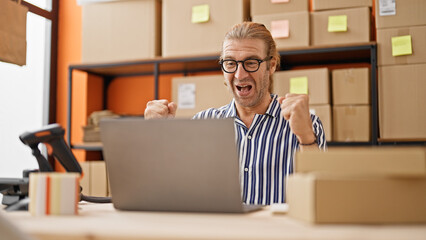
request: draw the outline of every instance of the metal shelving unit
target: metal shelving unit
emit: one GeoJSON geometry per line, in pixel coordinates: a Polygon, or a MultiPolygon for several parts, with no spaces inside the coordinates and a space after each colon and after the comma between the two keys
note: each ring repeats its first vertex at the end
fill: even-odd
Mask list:
{"type": "MultiPolygon", "coordinates": [[[[145,60],[114,63],[96,64],[87,64],[73,65],[69,66],[68,79],[67,131],[70,133],[67,136],[67,143],[71,143],[72,76],[74,70],[78,70],[103,77],[104,81],[104,92],[108,87],[109,83],[116,77],[150,75],[154,76],[155,86],[153,90],[155,98],[158,99],[158,80],[160,75],[174,73],[185,73],[217,70],[221,70],[218,64],[219,52],[217,55],[203,56],[194,56],[171,58],[157,58],[145,60]]],[[[310,66],[330,64],[365,63],[371,65],[371,141],[367,142],[330,142],[329,145],[378,145],[378,130],[377,85],[377,47],[375,42],[351,45],[340,45],[316,47],[309,47],[297,49],[289,49],[279,51],[282,59],[282,70],[287,70],[297,66],[310,66]]],[[[83,149],[89,151],[98,151],[102,150],[101,144],[77,144],[70,147],[76,149],[83,149]]],[[[104,107],[106,107],[106,94],[104,94],[104,107]]]]}

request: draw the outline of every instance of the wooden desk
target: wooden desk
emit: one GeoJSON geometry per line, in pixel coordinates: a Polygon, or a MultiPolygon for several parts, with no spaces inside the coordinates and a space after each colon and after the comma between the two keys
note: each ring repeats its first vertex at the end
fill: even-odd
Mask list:
{"type": "Polygon", "coordinates": [[[66,240],[71,239],[76,240],[91,239],[113,240],[158,239],[293,239],[352,240],[368,239],[375,240],[418,240],[426,240],[426,225],[313,225],[295,220],[285,215],[274,214],[268,209],[246,214],[217,214],[154,212],[125,212],[115,210],[111,204],[99,204],[81,203],[79,216],[59,216],[33,217],[27,212],[9,212],[5,214],[9,219],[24,231],[41,240],[66,240]]]}

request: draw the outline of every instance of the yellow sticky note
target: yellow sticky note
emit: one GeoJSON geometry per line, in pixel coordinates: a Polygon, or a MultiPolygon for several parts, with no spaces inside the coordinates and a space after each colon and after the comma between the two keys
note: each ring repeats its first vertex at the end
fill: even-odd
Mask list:
{"type": "Polygon", "coordinates": [[[209,20],[209,5],[207,4],[203,4],[205,5],[201,5],[193,6],[192,9],[192,23],[199,23],[208,22],[209,20]]]}
{"type": "Polygon", "coordinates": [[[392,40],[392,56],[411,55],[412,53],[412,44],[411,35],[408,35],[404,36],[392,37],[391,42],[392,40]]]}
{"type": "Polygon", "coordinates": [[[328,21],[328,32],[346,32],[347,30],[347,16],[345,15],[340,15],[336,16],[329,16],[328,21]]]}
{"type": "Polygon", "coordinates": [[[289,20],[280,20],[276,21],[272,21],[271,24],[271,34],[273,38],[288,38],[289,36],[289,20]]]}
{"type": "Polygon", "coordinates": [[[298,77],[290,78],[290,93],[301,94],[308,94],[308,78],[305,76],[301,77],[298,77]]]}

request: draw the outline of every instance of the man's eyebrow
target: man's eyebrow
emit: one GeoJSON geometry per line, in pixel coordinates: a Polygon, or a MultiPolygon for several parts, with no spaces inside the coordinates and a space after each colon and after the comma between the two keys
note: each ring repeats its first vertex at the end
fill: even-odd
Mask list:
{"type": "MultiPolygon", "coordinates": [[[[241,60],[254,59],[261,59],[261,57],[257,55],[253,55],[249,56],[241,60]]],[[[231,56],[224,56],[223,59],[226,60],[235,60],[235,58],[231,56]]]]}

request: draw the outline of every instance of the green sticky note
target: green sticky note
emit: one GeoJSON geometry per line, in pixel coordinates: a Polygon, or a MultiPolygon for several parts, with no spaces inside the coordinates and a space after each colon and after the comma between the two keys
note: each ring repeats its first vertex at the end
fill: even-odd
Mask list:
{"type": "Polygon", "coordinates": [[[412,53],[412,46],[411,35],[408,35],[404,36],[392,37],[391,42],[392,40],[392,56],[411,55],[412,53]]]}
{"type": "Polygon", "coordinates": [[[329,16],[328,21],[328,32],[346,32],[347,30],[347,16],[345,15],[341,15],[337,16],[329,16]]]}
{"type": "Polygon", "coordinates": [[[290,93],[299,94],[308,94],[308,78],[305,76],[301,77],[298,77],[290,78],[290,93]]]}
{"type": "Polygon", "coordinates": [[[203,4],[205,5],[201,5],[193,6],[192,9],[192,23],[199,23],[208,22],[209,20],[209,5],[207,4],[203,4]]]}

